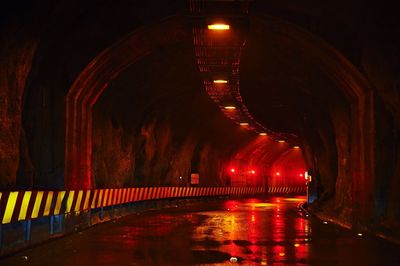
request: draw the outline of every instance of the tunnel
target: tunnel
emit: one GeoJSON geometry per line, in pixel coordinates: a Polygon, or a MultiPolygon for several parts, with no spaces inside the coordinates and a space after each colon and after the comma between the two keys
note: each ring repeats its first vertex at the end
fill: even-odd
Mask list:
{"type": "MultiPolygon", "coordinates": [[[[174,201],[192,201],[214,207],[213,198],[238,196],[247,203],[229,203],[227,209],[261,207],[260,198],[291,204],[299,202],[304,218],[311,216],[330,223],[395,244],[388,249],[398,250],[400,235],[400,80],[400,26],[394,1],[265,1],[261,0],[87,1],[38,1],[17,0],[5,1],[0,11],[0,211],[0,254],[5,256],[45,240],[79,230],[83,219],[89,219],[86,228],[104,219],[104,207],[112,220],[117,206],[131,214],[141,208],[167,205],[174,201]],[[49,226],[50,236],[38,232],[49,226]],[[101,217],[93,223],[94,213],[101,217]]],[[[246,263],[230,254],[230,263],[246,263]]],[[[396,250],[385,258],[395,262],[396,250]]],[[[170,265],[154,261],[150,265],[170,265]]],[[[197,253],[189,253],[201,260],[197,253]]],[[[313,263],[302,258],[302,263],[313,263]]]]}

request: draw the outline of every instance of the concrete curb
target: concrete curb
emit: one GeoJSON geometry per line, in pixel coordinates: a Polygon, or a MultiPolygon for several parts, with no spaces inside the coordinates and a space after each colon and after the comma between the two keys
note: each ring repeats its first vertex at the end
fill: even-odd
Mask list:
{"type": "MultiPolygon", "coordinates": [[[[340,221],[335,218],[331,216],[318,213],[315,213],[311,211],[307,208],[307,203],[302,203],[304,204],[299,204],[302,211],[306,213],[311,216],[313,216],[320,220],[329,222],[352,231],[356,233],[353,229],[351,224],[340,221]]],[[[400,245],[400,239],[395,238],[379,232],[369,231],[364,231],[366,232],[362,232],[362,233],[380,238],[398,245],[400,245]]]]}

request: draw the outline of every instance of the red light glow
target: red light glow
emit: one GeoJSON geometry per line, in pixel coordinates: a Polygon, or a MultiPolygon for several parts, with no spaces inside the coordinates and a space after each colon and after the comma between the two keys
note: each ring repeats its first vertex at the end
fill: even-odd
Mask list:
{"type": "Polygon", "coordinates": [[[234,173],[236,171],[234,170],[236,169],[232,168],[231,167],[230,172],[234,173]]]}
{"type": "Polygon", "coordinates": [[[276,175],[279,176],[281,174],[278,172],[276,172],[276,175]]]}

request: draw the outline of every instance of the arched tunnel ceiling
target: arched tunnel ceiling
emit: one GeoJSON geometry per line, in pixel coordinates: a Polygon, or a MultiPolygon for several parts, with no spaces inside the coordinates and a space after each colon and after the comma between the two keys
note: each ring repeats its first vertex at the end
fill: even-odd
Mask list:
{"type": "Polygon", "coordinates": [[[334,110],[337,105],[345,107],[348,103],[341,89],[330,73],[327,73],[323,66],[323,59],[317,58],[316,52],[310,44],[304,45],[308,40],[300,40],[290,35],[291,25],[270,17],[265,19],[258,17],[252,17],[244,50],[241,63],[241,93],[249,109],[257,119],[272,130],[290,133],[302,136],[308,125],[316,125],[329,127],[329,111],[334,110]]]}
{"type": "MultiPolygon", "coordinates": [[[[245,103],[252,114],[269,129],[299,136],[315,149],[324,150],[332,150],[335,146],[332,113],[339,109],[345,115],[349,115],[347,108],[353,94],[352,88],[340,87],[341,78],[347,79],[340,74],[336,77],[330,73],[341,67],[341,62],[335,61],[336,53],[329,50],[323,51],[317,46],[326,45],[316,38],[288,23],[269,17],[251,16],[250,26],[246,34],[246,44],[243,52],[240,76],[242,93],[245,103]]],[[[188,35],[182,41],[153,46],[149,55],[138,61],[126,62],[133,65],[117,73],[102,95],[100,103],[95,105],[97,110],[103,109],[110,112],[115,125],[121,124],[133,129],[148,117],[166,118],[182,131],[176,135],[184,136],[189,131],[201,132],[201,138],[211,139],[216,147],[239,147],[233,143],[243,145],[251,134],[244,129],[235,128],[228,122],[223,122],[220,114],[210,113],[211,103],[201,86],[200,75],[195,59],[193,46],[188,35]],[[232,134],[233,131],[242,132],[245,138],[232,134]],[[222,123],[210,123],[216,119],[222,123]]],[[[283,144],[269,140],[260,142],[250,142],[246,148],[239,150],[233,158],[245,157],[250,162],[269,165],[295,143],[283,144]]],[[[140,32],[146,32],[144,27],[140,32]]],[[[111,69],[112,65],[106,67],[111,69]]]]}
{"type": "MultiPolygon", "coordinates": [[[[338,105],[346,109],[347,101],[333,78],[319,65],[324,63],[319,61],[313,50],[296,42],[287,34],[287,30],[294,26],[279,21],[272,18],[266,21],[259,17],[252,17],[242,58],[241,69],[241,93],[249,109],[266,127],[276,131],[294,134],[303,137],[307,127],[316,125],[330,132],[332,131],[329,114],[338,105]]],[[[194,59],[193,46],[188,37],[184,42],[158,47],[149,57],[153,65],[148,64],[144,67],[140,67],[143,62],[136,63],[117,78],[112,84],[118,84],[117,89],[112,85],[101,98],[105,99],[113,94],[115,104],[108,109],[123,116],[122,121],[126,123],[132,116],[127,115],[128,106],[140,109],[142,105],[154,108],[153,113],[172,105],[177,118],[182,115],[185,104],[191,113],[204,109],[204,103],[196,102],[192,103],[192,98],[187,98],[191,91],[202,91],[199,73],[194,59]],[[128,96],[134,92],[136,96],[128,96]]],[[[183,121],[180,126],[186,126],[183,121]]]]}
{"type": "Polygon", "coordinates": [[[247,142],[254,134],[248,131],[239,128],[231,121],[224,116],[210,99],[203,89],[198,69],[194,57],[192,39],[188,36],[182,42],[161,46],[126,69],[115,78],[101,96],[95,106],[95,110],[111,116],[116,126],[123,126],[129,128],[136,129],[146,122],[156,119],[167,120],[174,127],[179,128],[180,132],[176,132],[178,140],[182,138],[189,133],[193,133],[207,141],[211,141],[214,146],[223,148],[230,147],[231,152],[247,142]]]}
{"type": "MultiPolygon", "coordinates": [[[[241,92],[245,103],[252,114],[266,127],[279,132],[294,133],[302,139],[312,143],[314,150],[335,149],[335,144],[333,127],[335,123],[329,116],[338,109],[347,116],[347,101],[343,99],[343,91],[339,92],[337,84],[327,78],[326,68],[316,60],[322,52],[314,54],[311,46],[305,47],[292,41],[288,36],[292,35],[296,26],[279,22],[266,16],[270,12],[285,16],[283,10],[299,18],[320,19],[315,16],[316,11],[306,5],[305,10],[297,9],[295,4],[281,5],[274,1],[271,5],[261,1],[255,1],[250,8],[250,20],[240,67],[241,92]]],[[[194,73],[196,67],[194,63],[193,46],[190,42],[191,25],[189,17],[182,15],[182,10],[188,11],[188,1],[177,1],[171,6],[160,0],[161,5],[154,11],[151,3],[142,4],[136,3],[125,4],[119,3],[114,4],[103,2],[94,8],[74,2],[60,4],[52,16],[48,17],[51,22],[42,31],[43,38],[40,43],[34,67],[41,66],[37,71],[33,71],[27,92],[28,108],[24,115],[27,121],[36,116],[40,119],[41,111],[35,106],[41,97],[41,90],[45,91],[47,97],[55,97],[55,108],[59,108],[54,119],[59,128],[46,134],[55,134],[58,144],[63,142],[63,92],[67,91],[85,67],[90,77],[90,69],[97,57],[128,34],[134,35],[138,31],[145,32],[156,24],[163,24],[169,16],[179,14],[178,23],[183,22],[177,31],[186,29],[188,36],[187,47],[179,51],[179,44],[174,48],[149,44],[153,54],[162,53],[158,50],[175,49],[175,57],[170,57],[171,66],[181,57],[191,58],[182,68],[185,73],[179,73],[178,69],[168,68],[170,76],[180,77],[179,74],[192,79],[186,81],[193,88],[203,90],[197,86],[198,78],[194,73]],[[53,93],[52,88],[58,88],[53,93]],[[116,18],[110,20],[105,17],[116,18]]],[[[145,80],[146,74],[131,81],[125,73],[119,73],[119,69],[113,74],[107,68],[108,77],[96,84],[105,87],[111,82],[111,87],[104,92],[112,95],[113,79],[124,79],[123,86],[137,89],[143,87],[136,85],[148,83],[149,87],[162,88],[163,79],[156,76],[145,80]]],[[[136,103],[143,99],[139,105],[155,102],[161,106],[167,102],[178,103],[180,97],[185,104],[191,101],[180,94],[179,89],[182,83],[171,83],[170,97],[165,100],[157,100],[157,94],[162,93],[156,90],[146,99],[138,97],[136,103]]],[[[207,133],[220,140],[214,143],[224,142],[232,128],[222,129],[223,125],[230,122],[223,122],[215,135],[207,133]]],[[[159,31],[158,39],[174,39],[176,31],[159,31]]],[[[43,134],[39,129],[38,132],[27,132],[28,138],[34,139],[43,134]]],[[[184,111],[175,110],[176,117],[190,114],[189,107],[184,111]]],[[[108,109],[116,113],[125,104],[115,104],[108,109]]],[[[330,21],[341,20],[331,12],[327,12],[330,21]]],[[[62,156],[58,157],[56,168],[62,168],[62,156]]],[[[120,114],[118,119],[126,123],[129,119],[120,114]]],[[[239,141],[232,136],[231,143],[243,143],[243,139],[239,141]]],[[[44,149],[38,145],[35,152],[42,153],[44,149]]],[[[322,10],[329,11],[329,6],[322,5],[322,10]]],[[[84,160],[91,161],[89,151],[84,160]]],[[[62,148],[57,147],[57,154],[62,153],[62,148]]],[[[344,76],[338,69],[336,76],[344,76]]],[[[115,102],[126,102],[126,99],[119,99],[115,102]]],[[[96,74],[101,78],[105,76],[100,72],[96,74]]],[[[197,119],[192,119],[186,123],[192,123],[197,119]]],[[[86,131],[85,124],[81,131],[86,131]]],[[[125,57],[121,51],[120,58],[125,57]]],[[[240,133],[244,130],[236,128],[240,133]]],[[[67,143],[67,147],[75,146],[67,143]]],[[[123,62],[129,64],[138,62],[123,62]]],[[[80,85],[85,85],[85,79],[80,85]]],[[[45,140],[43,145],[49,144],[45,140]]]]}

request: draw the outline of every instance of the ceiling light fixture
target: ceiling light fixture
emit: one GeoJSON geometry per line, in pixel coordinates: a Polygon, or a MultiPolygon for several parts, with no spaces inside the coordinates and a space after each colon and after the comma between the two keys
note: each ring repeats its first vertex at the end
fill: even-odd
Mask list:
{"type": "Polygon", "coordinates": [[[226,80],[218,79],[220,80],[214,80],[213,83],[218,84],[225,84],[229,82],[226,80]]]}
{"type": "Polygon", "coordinates": [[[224,30],[228,30],[230,29],[230,25],[225,24],[221,23],[217,23],[219,24],[212,24],[208,25],[208,29],[211,30],[216,30],[220,31],[224,30]]]}

